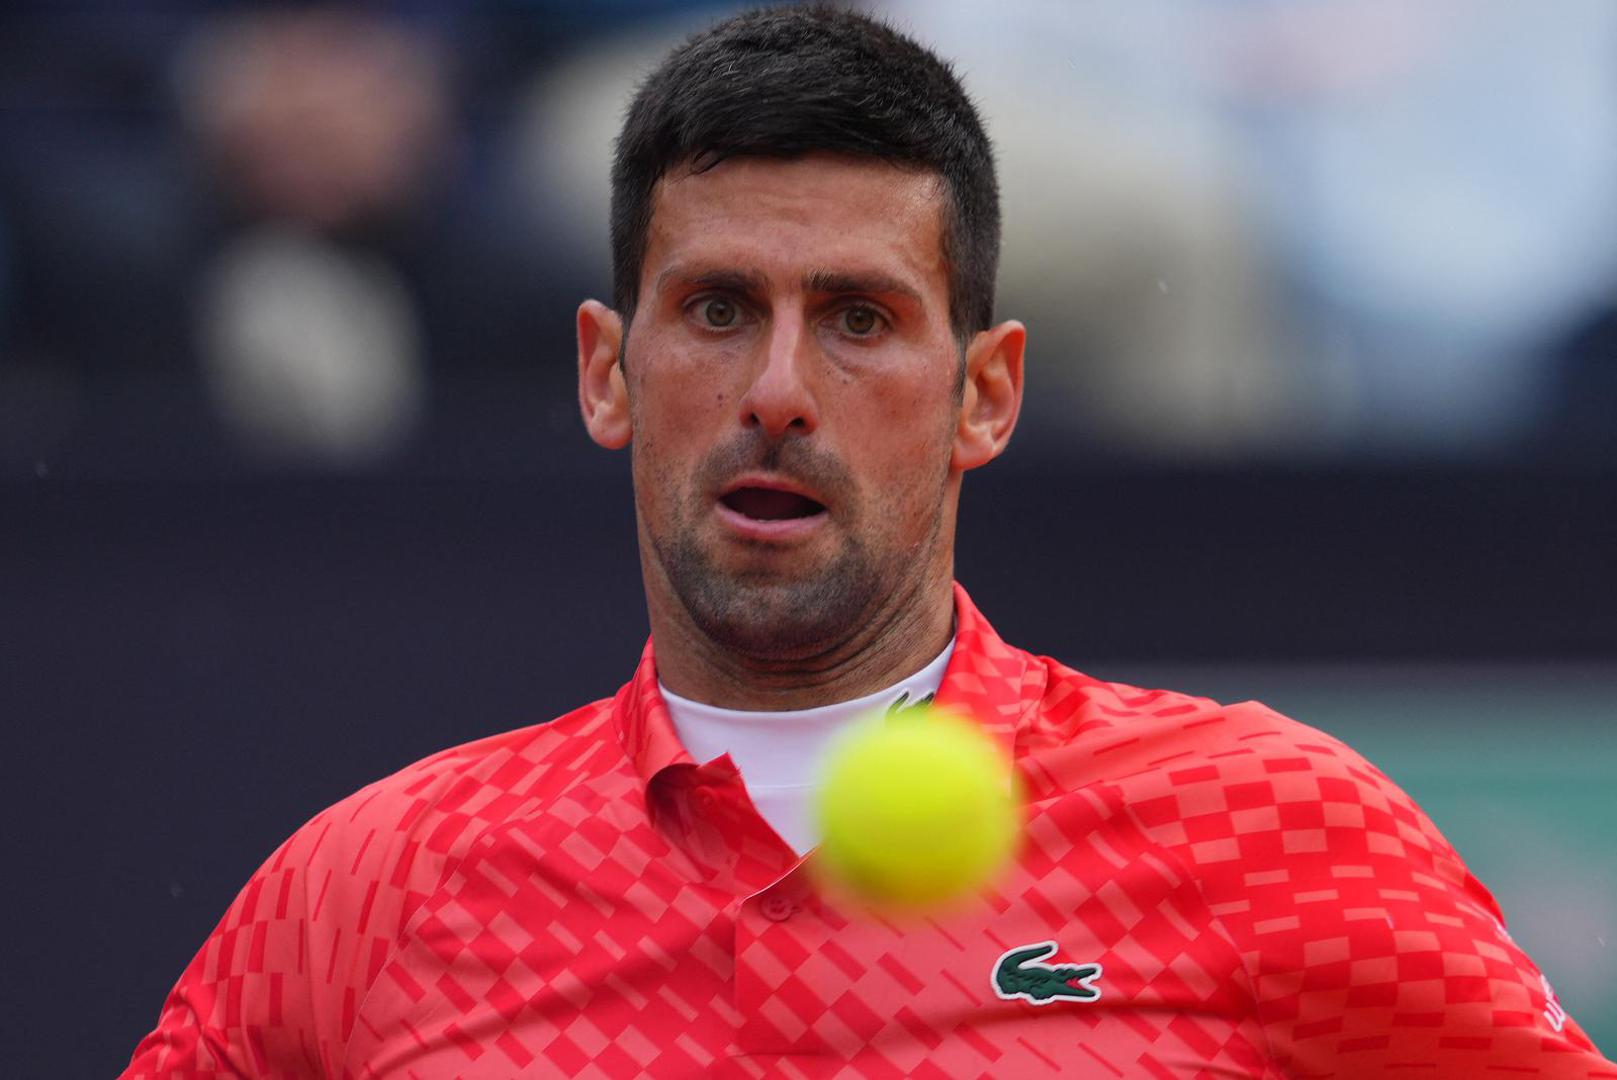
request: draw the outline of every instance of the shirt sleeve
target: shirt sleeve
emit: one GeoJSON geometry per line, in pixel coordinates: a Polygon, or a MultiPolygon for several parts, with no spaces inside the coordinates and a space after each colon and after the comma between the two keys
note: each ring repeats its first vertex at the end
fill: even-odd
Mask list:
{"type": "Polygon", "coordinates": [[[299,830],[254,873],[180,977],[163,1006],[155,1029],[139,1043],[124,1077],[255,1076],[330,1075],[333,1053],[340,1050],[340,1032],[321,1022],[329,996],[351,989],[352,956],[320,964],[320,948],[342,947],[344,937],[337,902],[326,910],[320,888],[329,886],[333,868],[321,849],[330,836],[329,811],[299,830]]]}
{"type": "Polygon", "coordinates": [[[1384,1075],[1594,1077],[1617,1079],[1617,1072],[1557,1002],[1549,982],[1507,933],[1496,902],[1417,805],[1388,778],[1339,741],[1268,713],[1271,722],[1257,724],[1175,785],[1171,792],[1138,807],[1146,826],[1165,838],[1201,884],[1206,901],[1244,960],[1274,1063],[1298,1078],[1380,1077],[1384,1075]]]}
{"type": "Polygon", "coordinates": [[[438,778],[405,772],[334,805],[297,831],[254,873],[180,977],[161,1010],[155,1029],[138,1044],[124,1078],[254,1077],[261,1078],[338,1076],[360,1002],[394,948],[402,925],[444,873],[453,854],[468,841],[470,817],[447,810],[438,778]]]}

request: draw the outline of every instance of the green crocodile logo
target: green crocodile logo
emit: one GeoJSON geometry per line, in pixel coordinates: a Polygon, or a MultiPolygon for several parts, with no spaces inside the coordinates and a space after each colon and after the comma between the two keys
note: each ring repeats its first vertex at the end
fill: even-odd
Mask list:
{"type": "Polygon", "coordinates": [[[1101,998],[1101,989],[1093,984],[1102,974],[1102,966],[1097,963],[1074,965],[1051,965],[1038,962],[1056,952],[1058,945],[1053,940],[1009,949],[1000,957],[993,972],[992,981],[996,996],[1006,1000],[1024,999],[1036,1005],[1046,1005],[1059,998],[1089,1003],[1101,998]]]}
{"type": "Polygon", "coordinates": [[[909,693],[906,689],[897,699],[891,703],[884,714],[885,718],[890,719],[907,710],[925,707],[933,701],[936,693],[929,693],[913,701],[909,701],[909,693]]]}

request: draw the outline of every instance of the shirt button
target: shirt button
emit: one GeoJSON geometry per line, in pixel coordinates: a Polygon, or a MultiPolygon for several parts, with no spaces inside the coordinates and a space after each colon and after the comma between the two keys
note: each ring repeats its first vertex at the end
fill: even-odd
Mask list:
{"type": "Polygon", "coordinates": [[[718,798],[712,791],[704,787],[697,790],[694,797],[697,808],[706,813],[711,813],[718,804],[718,798]]]}
{"type": "Polygon", "coordinates": [[[797,909],[795,904],[784,895],[772,894],[763,899],[760,906],[761,913],[772,922],[782,922],[791,917],[797,909]]]}

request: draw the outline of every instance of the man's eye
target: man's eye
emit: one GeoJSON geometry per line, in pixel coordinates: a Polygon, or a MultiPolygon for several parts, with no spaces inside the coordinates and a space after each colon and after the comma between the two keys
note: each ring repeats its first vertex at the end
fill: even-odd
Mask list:
{"type": "Polygon", "coordinates": [[[872,308],[856,306],[844,309],[841,315],[842,330],[852,336],[859,337],[869,336],[881,328],[882,317],[872,308]]]}
{"type": "Polygon", "coordinates": [[[709,327],[718,328],[726,328],[735,324],[739,315],[737,305],[732,301],[722,298],[710,298],[700,302],[697,308],[700,320],[709,327]]]}

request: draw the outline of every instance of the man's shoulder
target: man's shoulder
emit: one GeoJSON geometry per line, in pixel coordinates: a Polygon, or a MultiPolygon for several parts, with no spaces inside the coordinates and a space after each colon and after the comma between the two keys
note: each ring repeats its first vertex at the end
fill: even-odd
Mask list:
{"type": "Polygon", "coordinates": [[[1322,778],[1377,789],[1393,787],[1388,778],[1342,740],[1254,700],[1224,703],[1204,696],[1097,679],[1041,657],[1048,674],[1043,694],[1031,712],[1022,739],[1031,752],[1081,755],[1091,780],[1137,784],[1150,776],[1182,787],[1202,782],[1238,782],[1268,780],[1306,795],[1322,778]],[[1298,786],[1285,780],[1291,774],[1311,778],[1298,786]]]}
{"type": "Polygon", "coordinates": [[[1442,864],[1444,877],[1464,877],[1450,845],[1403,788],[1344,741],[1253,700],[1226,704],[1201,696],[1092,679],[1048,661],[1052,668],[1049,686],[1024,733],[1025,752],[1042,758],[1035,773],[1052,779],[1048,795],[1081,789],[1104,789],[1160,842],[1190,845],[1199,860],[1234,858],[1258,834],[1276,835],[1287,852],[1319,851],[1352,833],[1371,850],[1412,855],[1422,861],[1442,864]]]}
{"type": "Polygon", "coordinates": [[[337,880],[384,878],[407,890],[428,886],[487,829],[543,806],[581,779],[622,766],[624,756],[611,723],[612,699],[599,700],[549,721],[503,732],[437,751],[365,786],[319,812],[291,835],[260,872],[337,873],[337,880]]]}
{"type": "Polygon", "coordinates": [[[611,726],[612,698],[597,700],[550,720],[494,734],[439,750],[364,786],[332,806],[316,818],[338,819],[353,824],[369,820],[399,822],[432,809],[448,813],[458,807],[482,804],[502,796],[537,796],[557,781],[617,764],[623,758],[611,726]]]}

